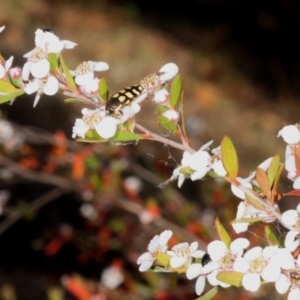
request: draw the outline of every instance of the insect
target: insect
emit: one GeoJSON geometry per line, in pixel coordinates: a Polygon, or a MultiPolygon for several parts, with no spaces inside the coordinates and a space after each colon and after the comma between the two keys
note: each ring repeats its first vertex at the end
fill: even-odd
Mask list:
{"type": "Polygon", "coordinates": [[[105,108],[106,112],[107,115],[112,116],[118,118],[122,117],[122,108],[129,104],[135,99],[142,94],[143,90],[144,90],[142,86],[140,85],[132,85],[121,90],[115,94],[108,100],[105,108]]]}
{"type": "Polygon", "coordinates": [[[54,34],[55,36],[56,33],[53,29],[49,28],[45,28],[41,31],[45,32],[49,32],[54,34]]]}
{"type": "Polygon", "coordinates": [[[211,258],[208,253],[205,253],[202,258],[202,262],[201,263],[203,267],[209,263],[210,261],[211,263],[211,258]]]}
{"type": "Polygon", "coordinates": [[[161,85],[160,79],[159,75],[161,75],[160,71],[159,73],[152,73],[143,78],[140,82],[140,85],[149,93],[153,93],[153,92],[157,87],[161,85]]]}

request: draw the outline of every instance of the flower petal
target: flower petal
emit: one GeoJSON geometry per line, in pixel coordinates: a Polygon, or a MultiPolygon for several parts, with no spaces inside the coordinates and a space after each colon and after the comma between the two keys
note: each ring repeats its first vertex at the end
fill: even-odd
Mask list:
{"type": "Polygon", "coordinates": [[[106,139],[113,137],[115,134],[117,129],[117,125],[115,119],[111,117],[106,117],[100,121],[95,127],[95,129],[100,136],[106,139]]]}
{"type": "Polygon", "coordinates": [[[291,284],[291,283],[287,276],[283,274],[282,273],[277,281],[276,280],[275,287],[276,289],[279,294],[285,294],[288,290],[291,284]]]}
{"type": "Polygon", "coordinates": [[[196,287],[195,285],[197,295],[201,295],[204,289],[205,285],[205,278],[204,276],[200,276],[197,280],[196,283],[196,287]]]}
{"type": "Polygon", "coordinates": [[[260,278],[259,274],[248,273],[246,274],[245,274],[242,280],[242,283],[245,289],[253,292],[257,291],[259,289],[261,281],[260,278]]]}
{"type": "Polygon", "coordinates": [[[193,279],[201,274],[202,274],[202,265],[198,263],[193,263],[195,264],[190,265],[187,270],[186,273],[187,278],[189,279],[193,279]]]}
{"type": "Polygon", "coordinates": [[[164,82],[170,80],[177,75],[179,69],[177,65],[174,63],[166,63],[159,71],[159,73],[164,73],[159,76],[161,81],[164,82]]]}

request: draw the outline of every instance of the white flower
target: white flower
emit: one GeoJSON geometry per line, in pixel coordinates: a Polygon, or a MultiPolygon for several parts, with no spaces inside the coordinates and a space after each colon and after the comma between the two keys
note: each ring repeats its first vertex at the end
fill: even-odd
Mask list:
{"type": "MultiPolygon", "coordinates": [[[[246,178],[237,177],[236,180],[238,184],[231,184],[231,189],[234,195],[243,200],[245,200],[245,193],[242,188],[239,187],[241,186],[247,189],[252,189],[252,183],[256,183],[255,179],[256,173],[257,172],[253,172],[246,178]]],[[[266,171],[269,167],[272,161],[272,156],[261,163],[258,167],[266,171]]]]}
{"type": "Polygon", "coordinates": [[[109,116],[108,116],[104,118],[95,126],[95,129],[100,136],[106,139],[113,137],[115,135],[117,128],[117,126],[116,119],[109,116]]]}
{"type": "Polygon", "coordinates": [[[179,114],[176,110],[172,109],[170,109],[163,113],[164,118],[165,117],[171,121],[177,121],[179,118],[179,114]]]}
{"type": "Polygon", "coordinates": [[[170,96],[168,91],[165,89],[161,89],[159,90],[155,93],[154,98],[153,98],[156,103],[160,104],[165,102],[169,100],[169,96],[170,96]]]}
{"type": "Polygon", "coordinates": [[[236,259],[242,255],[244,250],[248,247],[250,243],[247,239],[243,238],[239,238],[231,242],[229,249],[226,246],[222,241],[217,240],[210,243],[207,247],[208,254],[212,262],[215,262],[218,266],[217,270],[212,271],[210,275],[208,276],[208,280],[211,285],[215,286],[220,285],[223,287],[229,287],[230,285],[221,281],[217,280],[217,275],[220,271],[229,270],[233,270],[235,263],[236,259]]]}
{"type": "Polygon", "coordinates": [[[84,121],[83,119],[78,119],[78,117],[75,121],[75,124],[72,129],[72,138],[76,138],[76,136],[81,137],[79,138],[84,138],[86,133],[90,128],[84,121]]]}
{"type": "Polygon", "coordinates": [[[182,168],[186,167],[187,165],[184,164],[184,161],[188,160],[191,156],[191,153],[187,151],[184,151],[183,153],[183,157],[181,161],[181,165],[178,167],[174,169],[172,176],[170,180],[174,180],[178,178],[178,183],[177,183],[179,188],[181,187],[186,177],[183,173],[180,172],[182,168]]]}
{"type": "Polygon", "coordinates": [[[189,243],[185,242],[174,246],[170,251],[167,251],[167,254],[171,256],[170,265],[174,268],[178,268],[184,265],[189,262],[191,262],[192,257],[197,258],[202,258],[205,253],[205,252],[201,250],[197,250],[198,246],[198,242],[194,242],[189,245],[189,243]]]}
{"type": "Polygon", "coordinates": [[[237,183],[239,183],[239,185],[231,184],[231,190],[234,195],[243,200],[245,199],[245,192],[241,189],[239,187],[240,185],[246,188],[251,189],[252,189],[252,185],[251,182],[254,178],[255,177],[255,173],[253,172],[249,177],[242,179],[244,178],[238,177],[236,179],[237,183]]]}
{"type": "Polygon", "coordinates": [[[300,204],[298,204],[296,210],[289,210],[285,211],[282,215],[282,222],[286,225],[292,227],[293,227],[294,230],[300,232],[300,204]]]}
{"type": "Polygon", "coordinates": [[[186,272],[186,275],[188,279],[192,279],[198,277],[196,283],[195,287],[197,295],[203,294],[202,293],[205,287],[205,279],[219,266],[215,263],[213,262],[209,262],[203,266],[202,264],[198,263],[191,264],[188,268],[186,272]]]}
{"type": "Polygon", "coordinates": [[[198,150],[197,152],[193,153],[190,161],[189,166],[192,169],[196,171],[191,175],[191,179],[192,181],[203,178],[208,172],[211,168],[211,158],[210,154],[206,151],[198,150]]]}
{"type": "Polygon", "coordinates": [[[36,47],[42,48],[46,50],[49,53],[59,53],[64,49],[70,49],[74,48],[77,44],[70,41],[62,40],[61,40],[52,32],[48,30],[45,30],[37,29],[35,33],[35,43],[36,47]]]}
{"type": "Polygon", "coordinates": [[[238,238],[231,242],[229,249],[224,243],[224,242],[217,240],[212,242],[208,244],[207,249],[209,255],[212,261],[217,262],[221,268],[225,270],[232,269],[233,269],[234,262],[236,258],[241,256],[243,253],[244,249],[246,249],[250,244],[249,240],[248,240],[244,238],[238,238]]]}
{"type": "Polygon", "coordinates": [[[258,290],[260,286],[261,282],[261,278],[268,282],[274,282],[279,279],[281,271],[279,261],[279,257],[280,249],[276,246],[270,246],[263,249],[260,247],[255,247],[251,249],[245,253],[244,257],[238,257],[235,263],[234,270],[236,271],[245,273],[242,280],[242,283],[245,289],[254,292],[258,290]]]}
{"type": "Polygon", "coordinates": [[[300,140],[300,132],[298,126],[294,125],[287,125],[289,126],[284,126],[278,133],[277,137],[279,137],[281,136],[287,144],[295,144],[299,142],[300,140]]]}
{"type": "Polygon", "coordinates": [[[159,76],[162,83],[163,83],[170,80],[176,76],[178,72],[179,69],[177,65],[173,63],[166,63],[158,72],[162,74],[159,76]]]}
{"type": "Polygon", "coordinates": [[[203,178],[211,168],[211,158],[208,152],[204,150],[209,148],[213,141],[210,141],[201,147],[197,152],[193,153],[187,152],[189,151],[184,151],[182,160],[181,161],[181,165],[174,170],[172,175],[171,180],[174,180],[178,178],[178,187],[181,187],[186,177],[190,177],[192,181],[203,178]],[[186,171],[185,168],[189,168],[189,175],[185,175],[182,170],[186,171]]]}
{"type": "MultiPolygon", "coordinates": [[[[293,186],[294,189],[300,189],[300,170],[297,170],[297,167],[295,153],[296,152],[299,145],[288,145],[286,146],[285,159],[285,168],[288,172],[287,177],[292,181],[294,181],[293,186]]],[[[297,159],[299,160],[298,156],[297,159]]]]}
{"type": "Polygon", "coordinates": [[[287,249],[291,252],[293,252],[299,247],[300,243],[299,237],[300,233],[299,231],[289,231],[286,235],[285,240],[285,244],[284,244],[287,249]]]}
{"type": "Polygon", "coordinates": [[[296,263],[291,253],[286,249],[282,249],[279,258],[279,262],[282,269],[284,270],[275,284],[275,287],[278,293],[283,294],[287,292],[290,288],[290,290],[287,300],[295,300],[300,299],[300,262],[300,256],[297,257],[296,263]]]}
{"type": "MultiPolygon", "coordinates": [[[[251,221],[251,218],[261,218],[263,222],[269,223],[274,221],[277,218],[273,217],[270,217],[267,213],[267,212],[260,210],[252,206],[252,205],[245,201],[246,202],[240,202],[238,206],[236,217],[237,222],[233,222],[232,225],[236,233],[239,233],[247,231],[248,227],[251,223],[252,222],[241,222],[240,223],[239,219],[249,219],[249,221],[251,221]]],[[[279,209],[277,205],[275,205],[275,209],[279,209]]]]}
{"type": "Polygon", "coordinates": [[[109,138],[115,134],[117,128],[116,119],[110,117],[106,117],[105,112],[101,109],[89,110],[91,109],[84,108],[82,111],[83,116],[82,119],[77,119],[73,128],[73,133],[72,137],[74,138],[77,136],[84,138],[87,131],[91,129],[96,130],[99,135],[104,138],[109,138]]]}
{"type": "Polygon", "coordinates": [[[27,94],[31,94],[37,92],[37,95],[35,99],[34,104],[34,108],[38,102],[39,99],[41,94],[45,94],[51,96],[57,93],[59,88],[59,84],[58,80],[53,76],[51,75],[46,78],[42,79],[39,79],[35,78],[27,83],[24,89],[24,90],[27,94]]]}
{"type": "Polygon", "coordinates": [[[105,71],[109,69],[108,63],[103,62],[85,61],[78,65],[77,69],[71,72],[72,75],[75,76],[75,81],[79,86],[83,86],[88,84],[89,82],[90,81],[94,79],[94,71],[105,71]]]}
{"type": "Polygon", "coordinates": [[[92,95],[98,94],[99,85],[100,79],[96,78],[93,78],[84,85],[80,86],[80,90],[85,94],[92,95]]]}
{"type": "Polygon", "coordinates": [[[1,26],[3,27],[0,27],[0,34],[5,28],[5,26],[1,26]]]}
{"type": "MultiPolygon", "coordinates": [[[[243,232],[247,231],[248,227],[249,227],[249,223],[245,222],[236,222],[232,223],[232,226],[234,230],[237,234],[243,232]]],[[[238,220],[242,218],[245,214],[247,207],[247,206],[244,202],[240,202],[238,206],[236,216],[236,220],[238,220]]]]}
{"type": "Polygon", "coordinates": [[[48,60],[47,61],[48,54],[46,50],[42,48],[35,48],[35,49],[31,51],[24,55],[28,60],[24,65],[22,72],[22,77],[24,81],[28,81],[30,73],[31,73],[33,77],[37,78],[41,78],[45,77],[49,74],[50,70],[50,64],[48,60]]]}
{"type": "Polygon", "coordinates": [[[4,67],[1,63],[0,66],[0,79],[3,79],[6,75],[10,68],[11,68],[14,57],[12,56],[6,61],[4,67]]]}
{"type": "Polygon", "coordinates": [[[211,151],[213,154],[214,155],[212,159],[212,168],[216,174],[217,173],[220,176],[226,176],[227,172],[224,167],[221,158],[221,148],[220,146],[218,147],[211,150],[213,151],[211,151]]]}
{"type": "Polygon", "coordinates": [[[151,268],[156,259],[156,256],[160,253],[165,253],[167,250],[167,244],[172,235],[172,231],[170,230],[165,230],[159,235],[155,235],[153,239],[150,242],[148,246],[148,252],[147,252],[143,254],[138,258],[137,263],[139,265],[139,271],[143,272],[151,268]]]}

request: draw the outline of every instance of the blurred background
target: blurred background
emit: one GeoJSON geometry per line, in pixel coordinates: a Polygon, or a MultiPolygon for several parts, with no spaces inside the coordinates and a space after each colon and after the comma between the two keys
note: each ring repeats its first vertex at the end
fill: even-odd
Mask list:
{"type": "MultiPolygon", "coordinates": [[[[141,273],[137,271],[136,258],[145,252],[150,239],[165,229],[171,229],[174,233],[173,243],[198,240],[202,248],[216,236],[213,226],[214,217],[218,215],[231,233],[229,223],[235,216],[237,201],[225,185],[210,179],[192,183],[187,180],[179,191],[174,183],[162,190],[156,187],[169,177],[181,158],[181,152],[157,143],[145,142],[128,145],[101,144],[97,145],[75,143],[71,138],[73,125],[83,106],[64,103],[62,95],[55,98],[43,95],[36,108],[32,107],[34,97],[21,96],[11,105],[5,104],[0,107],[0,300],[78,299],[195,299],[194,281],[188,281],[184,275],[158,273],[141,273]],[[9,139],[3,137],[8,131],[13,132],[9,139]]],[[[175,62],[179,67],[184,86],[186,127],[192,148],[196,149],[213,138],[217,147],[225,134],[231,136],[239,156],[241,177],[246,177],[263,160],[276,154],[284,158],[284,143],[276,135],[283,125],[298,122],[300,105],[300,47],[297,40],[300,27],[299,2],[294,0],[276,1],[188,0],[183,3],[138,0],[90,1],[11,0],[0,2],[0,26],[6,26],[0,37],[0,51],[5,60],[14,55],[14,66],[22,66],[25,61],[23,55],[34,48],[34,33],[37,28],[53,28],[59,38],[79,43],[77,47],[64,53],[69,68],[74,69],[83,60],[106,61],[111,68],[104,74],[111,94],[126,86],[138,83],[146,75],[156,71],[167,62],[175,62]]],[[[225,290],[220,293],[219,299],[282,299],[272,293],[273,286],[268,285],[255,294],[248,294],[241,290],[225,290]]],[[[137,121],[157,132],[172,137],[159,127],[154,116],[154,104],[149,102],[144,104],[137,121]]],[[[262,236],[263,225],[252,226],[248,237],[258,245],[265,242],[262,236]]],[[[290,182],[281,187],[283,191],[291,189],[290,182]]]]}

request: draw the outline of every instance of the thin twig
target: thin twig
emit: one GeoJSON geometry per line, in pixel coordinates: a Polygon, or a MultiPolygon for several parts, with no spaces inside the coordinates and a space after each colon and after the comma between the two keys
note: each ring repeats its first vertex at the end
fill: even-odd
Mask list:
{"type": "Polygon", "coordinates": [[[5,166],[9,171],[21,176],[26,179],[33,181],[51,185],[65,189],[70,189],[73,185],[71,181],[64,178],[60,176],[54,175],[44,174],[40,172],[30,170],[23,167],[4,156],[0,154],[0,165],[5,166]]]}
{"type": "MultiPolygon", "coordinates": [[[[199,245],[200,248],[205,249],[207,245],[196,236],[188,231],[177,225],[169,221],[162,217],[157,217],[152,220],[152,224],[154,224],[159,227],[163,229],[169,229],[179,235],[183,237],[185,241],[190,242],[192,242],[197,241],[199,245]]],[[[139,216],[141,212],[146,209],[141,205],[130,201],[129,201],[124,198],[117,196],[108,196],[111,202],[113,203],[120,208],[138,216],[139,216]]]]}
{"type": "MultiPolygon", "coordinates": [[[[52,201],[56,199],[64,194],[68,193],[71,189],[66,189],[56,188],[54,189],[53,189],[49,192],[44,194],[40,197],[39,197],[32,202],[28,204],[27,209],[28,210],[34,212],[38,211],[40,209],[52,201]]],[[[7,217],[7,218],[0,223],[0,235],[4,233],[5,231],[11,227],[21,219],[24,217],[23,213],[19,211],[12,211],[7,217]]]]}
{"type": "Polygon", "coordinates": [[[155,133],[150,131],[141,125],[136,123],[135,126],[141,131],[147,135],[148,135],[147,139],[150,140],[158,141],[164,144],[172,146],[174,148],[176,148],[184,151],[188,151],[192,153],[193,153],[196,151],[187,145],[184,145],[182,144],[171,140],[163,137],[155,133]]]}

